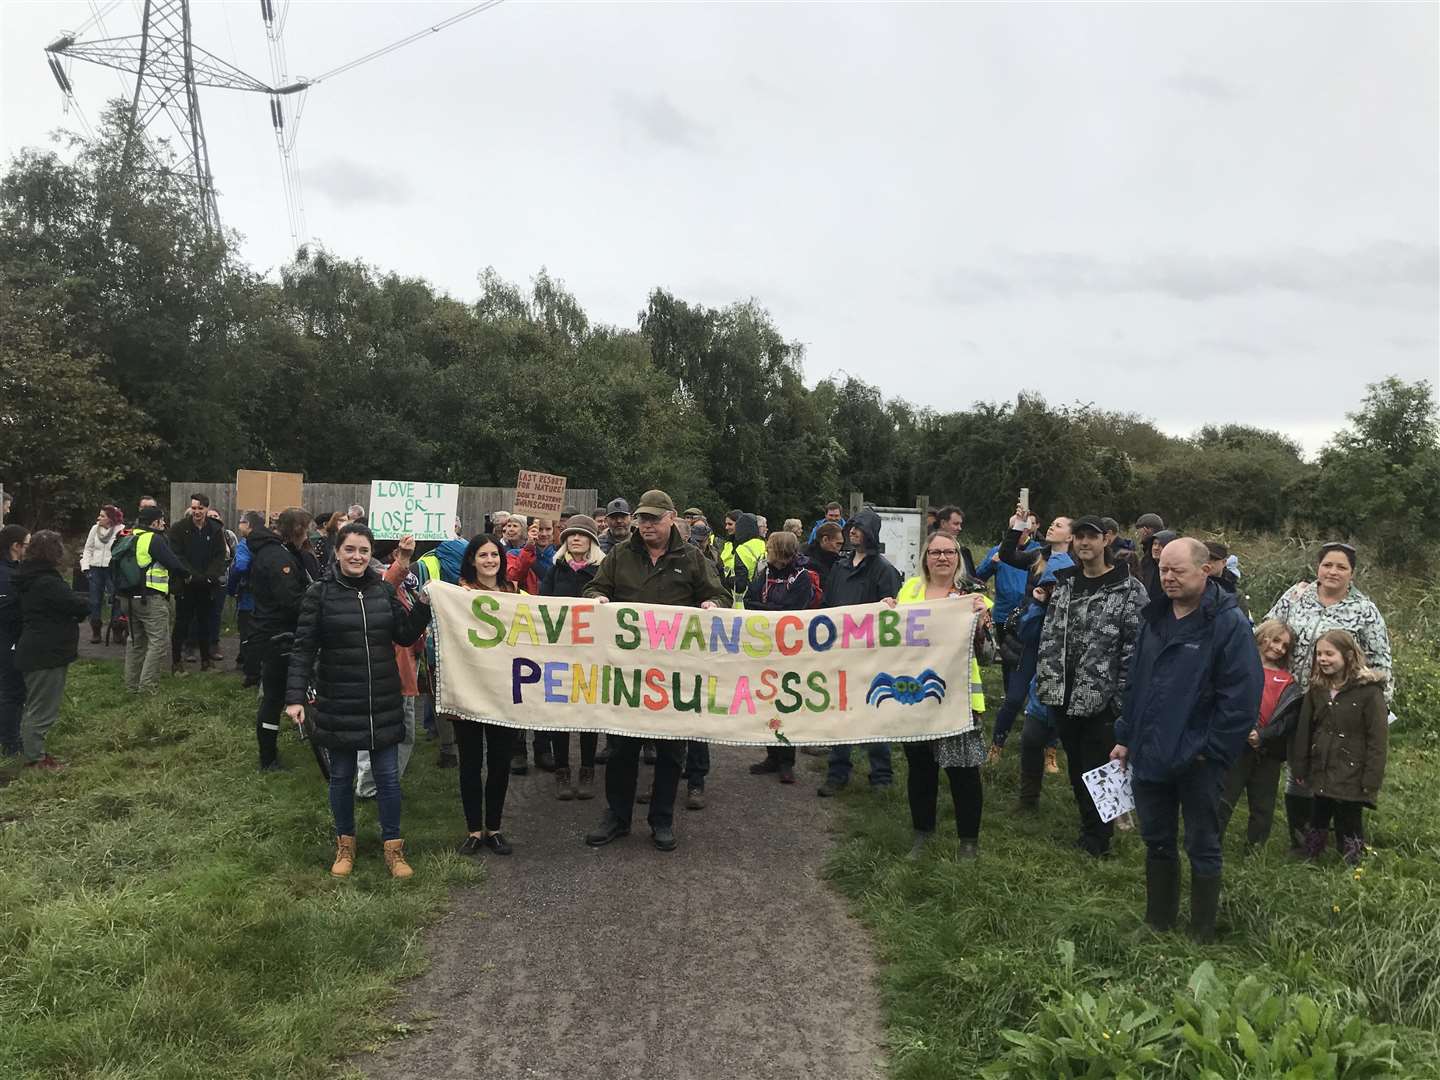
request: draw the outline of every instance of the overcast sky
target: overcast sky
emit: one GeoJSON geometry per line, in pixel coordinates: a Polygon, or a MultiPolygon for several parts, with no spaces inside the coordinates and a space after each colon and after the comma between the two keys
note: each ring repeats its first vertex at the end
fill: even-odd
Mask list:
{"type": "MultiPolygon", "coordinates": [[[[847,371],[919,404],[947,410],[1039,389],[1054,403],[1079,401],[1146,414],[1175,434],[1227,420],[1280,428],[1316,450],[1375,378],[1440,379],[1440,20],[1437,5],[1087,5],[561,4],[513,0],[310,90],[297,136],[309,237],[339,255],[425,278],[459,298],[473,299],[482,267],[525,282],[542,266],[566,283],[594,319],[631,327],[653,286],[714,306],[753,296],[771,311],[785,336],[805,342],[808,381],[847,371]]],[[[224,224],[243,233],[245,256],[258,268],[278,268],[291,249],[265,97],[205,88],[201,102],[224,224]]],[[[60,30],[85,22],[93,4],[0,2],[0,144],[8,156],[66,122],[41,49],[60,30]]],[[[291,4],[284,36],[291,75],[315,75],[470,6],[418,2],[320,3],[291,4]]],[[[194,3],[195,41],[262,79],[270,75],[258,2],[194,3]]],[[[122,83],[113,71],[76,62],[70,75],[91,122],[122,83]]],[[[124,0],[104,21],[110,37],[138,32],[138,1],[124,0]]]]}

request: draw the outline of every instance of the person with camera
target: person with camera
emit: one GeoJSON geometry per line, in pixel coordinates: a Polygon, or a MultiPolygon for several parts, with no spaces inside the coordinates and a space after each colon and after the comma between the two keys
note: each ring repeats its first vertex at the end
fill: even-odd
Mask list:
{"type": "Polygon", "coordinates": [[[249,586],[254,603],[250,634],[245,646],[259,664],[261,692],[255,720],[260,772],[279,772],[278,738],[292,644],[302,602],[308,587],[322,576],[322,570],[307,541],[312,518],[308,511],[289,507],[280,514],[274,530],[264,526],[252,527],[246,541],[250,551],[249,586]]]}

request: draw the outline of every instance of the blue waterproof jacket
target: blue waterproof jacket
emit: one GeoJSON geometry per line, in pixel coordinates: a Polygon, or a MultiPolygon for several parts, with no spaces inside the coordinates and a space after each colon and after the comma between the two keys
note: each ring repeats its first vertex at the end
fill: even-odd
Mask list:
{"type": "Polygon", "coordinates": [[[236,546],[234,558],[228,573],[226,585],[227,593],[236,598],[236,611],[253,611],[255,606],[254,597],[249,586],[249,572],[252,560],[251,552],[246,538],[240,538],[236,546]]]}
{"type": "Polygon", "coordinates": [[[1132,657],[1128,696],[1115,730],[1116,742],[1127,747],[1136,780],[1166,782],[1193,766],[1200,756],[1227,768],[1241,753],[1258,714],[1263,688],[1262,666],[1249,623],[1234,597],[1209,580],[1198,610],[1174,625],[1167,641],[1156,628],[1170,616],[1171,600],[1164,596],[1142,608],[1140,630],[1132,657]]]}
{"type": "MultiPolygon", "coordinates": [[[[1003,624],[1014,609],[1027,598],[1027,571],[1001,561],[993,561],[1001,549],[998,544],[987,551],[980,564],[975,568],[974,575],[979,581],[987,581],[993,576],[995,580],[994,606],[992,615],[996,624],[1003,624]]],[[[1045,545],[1032,541],[1020,553],[1026,553],[1039,550],[1045,545]]]]}

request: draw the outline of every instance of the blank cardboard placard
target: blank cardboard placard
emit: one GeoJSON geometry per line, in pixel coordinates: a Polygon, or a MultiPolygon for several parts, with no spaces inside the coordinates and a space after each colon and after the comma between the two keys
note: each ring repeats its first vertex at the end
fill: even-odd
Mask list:
{"type": "Polygon", "coordinates": [[[235,485],[235,508],[238,514],[254,509],[263,512],[268,520],[271,515],[287,508],[303,506],[303,474],[250,470],[237,470],[235,485]]]}

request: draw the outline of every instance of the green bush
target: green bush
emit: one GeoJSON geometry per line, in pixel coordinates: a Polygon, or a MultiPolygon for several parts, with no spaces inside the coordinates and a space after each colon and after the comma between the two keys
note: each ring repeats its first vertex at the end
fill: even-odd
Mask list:
{"type": "Polygon", "coordinates": [[[1099,981],[1105,973],[1076,974],[1073,942],[1059,942],[1063,982],[1054,987],[1052,999],[1024,1031],[1006,1030],[1001,1034],[1009,1045],[1005,1055],[980,1071],[985,1080],[1028,1080],[1176,1077],[1186,1080],[1239,1080],[1243,1078],[1292,1078],[1298,1080],[1354,1080],[1417,1075],[1398,1054],[1398,1044],[1387,1028],[1304,995],[1265,986],[1249,975],[1231,989],[1219,978],[1209,960],[1200,964],[1168,1013],[1142,1000],[1131,986],[1107,983],[1093,991],[1084,984],[1099,981]]]}

